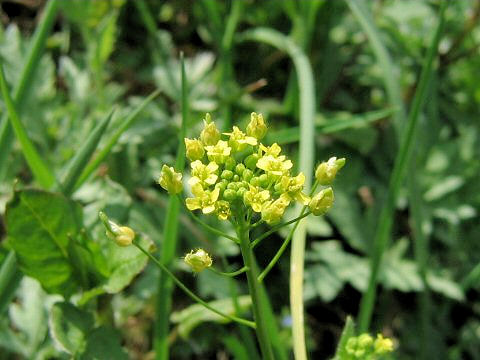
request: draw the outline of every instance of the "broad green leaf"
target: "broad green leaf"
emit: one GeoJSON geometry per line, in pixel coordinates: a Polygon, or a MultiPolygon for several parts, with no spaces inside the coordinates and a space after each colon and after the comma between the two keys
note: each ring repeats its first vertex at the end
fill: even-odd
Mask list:
{"type": "Polygon", "coordinates": [[[338,277],[338,275],[327,266],[323,265],[314,265],[306,268],[304,277],[305,279],[304,298],[306,301],[314,299],[318,296],[325,302],[329,302],[333,300],[342,289],[344,285],[344,281],[338,277]]]}
{"type": "Polygon", "coordinates": [[[79,359],[84,360],[128,360],[129,358],[128,354],[121,346],[119,333],[114,329],[104,326],[102,326],[90,332],[87,338],[85,351],[80,355],[79,359]]]}
{"type": "MultiPolygon", "coordinates": [[[[180,311],[174,312],[172,313],[170,318],[173,323],[178,324],[178,332],[183,338],[187,338],[192,330],[203,322],[212,322],[225,323],[229,321],[229,320],[216,314],[199,304],[194,304],[180,311]]],[[[222,312],[231,315],[236,315],[234,305],[231,298],[226,298],[224,299],[216,300],[208,303],[209,305],[222,312]]],[[[251,297],[245,295],[237,298],[238,303],[241,310],[245,310],[251,306],[251,297]]]]}
{"type": "Polygon", "coordinates": [[[336,353],[333,359],[334,360],[342,360],[347,359],[350,357],[347,353],[346,350],[346,346],[348,339],[354,336],[355,336],[355,326],[354,322],[350,316],[348,316],[338,344],[337,347],[336,353]]]}
{"type": "Polygon", "coordinates": [[[16,191],[12,200],[7,204],[6,217],[8,240],[9,245],[15,250],[20,268],[26,274],[38,280],[47,292],[61,294],[69,297],[80,285],[75,276],[69,253],[69,247],[73,238],[77,237],[81,228],[82,215],[80,205],[60,195],[43,191],[30,189],[32,190],[16,191]]]}
{"type": "Polygon", "coordinates": [[[79,309],[70,303],[66,302],[54,304],[50,311],[50,333],[57,346],[69,354],[76,354],[82,352],[85,348],[86,344],[86,340],[94,326],[94,319],[92,314],[88,312],[79,309]]]}

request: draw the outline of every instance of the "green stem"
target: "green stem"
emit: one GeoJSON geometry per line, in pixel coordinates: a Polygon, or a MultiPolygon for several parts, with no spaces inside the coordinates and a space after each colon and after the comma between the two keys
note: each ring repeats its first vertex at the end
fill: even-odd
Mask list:
{"type": "Polygon", "coordinates": [[[220,236],[224,237],[233,241],[239,244],[239,240],[235,237],[229,235],[207,224],[201,220],[191,211],[187,208],[183,198],[179,195],[178,196],[181,204],[182,204],[186,211],[196,222],[207,230],[220,236]]]}
{"type": "Polygon", "coordinates": [[[420,111],[426,98],[426,91],[432,72],[434,58],[437,53],[439,41],[444,27],[444,15],[448,0],[442,2],[439,18],[439,22],[426,56],[413,102],[404,134],[403,135],[398,155],[395,159],[394,167],[391,175],[387,197],[385,204],[381,211],[376,232],[373,241],[373,252],[371,257],[370,274],[367,290],[362,297],[358,319],[360,333],[368,331],[370,324],[376,297],[376,288],[382,256],[388,245],[389,238],[392,225],[395,206],[403,179],[408,166],[412,151],[420,111]]]}
{"type": "Polygon", "coordinates": [[[311,212],[304,213],[307,207],[305,205],[302,210],[300,215],[299,216],[284,223],[283,223],[276,225],[266,232],[254,240],[250,245],[253,250],[262,240],[266,238],[273,233],[277,231],[283,227],[291,224],[297,222],[303,218],[311,214],[311,212]]]}
{"type": "Polygon", "coordinates": [[[249,224],[247,224],[243,217],[237,220],[240,220],[236,227],[237,235],[240,241],[240,246],[245,266],[249,268],[246,272],[249,290],[252,300],[252,304],[256,327],[257,338],[260,345],[261,351],[264,359],[268,359],[273,360],[274,358],[269,336],[266,320],[262,311],[264,304],[260,303],[264,300],[261,294],[260,283],[257,281],[258,271],[253,252],[250,246],[249,231],[249,224]]]}
{"type": "Polygon", "coordinates": [[[219,315],[237,323],[248,326],[252,328],[256,327],[254,322],[234,316],[229,315],[222,312],[214,308],[195,294],[184,285],[173,273],[169,271],[167,267],[160,262],[152,255],[140,245],[135,241],[132,243],[142,252],[148,257],[169,277],[174,281],[177,286],[181,289],[191,298],[195,301],[202,305],[206,308],[219,315]]]}
{"type": "Polygon", "coordinates": [[[218,270],[213,267],[209,267],[208,270],[220,275],[230,277],[234,277],[248,271],[248,267],[246,266],[245,266],[240,269],[232,272],[223,272],[218,270]]]}

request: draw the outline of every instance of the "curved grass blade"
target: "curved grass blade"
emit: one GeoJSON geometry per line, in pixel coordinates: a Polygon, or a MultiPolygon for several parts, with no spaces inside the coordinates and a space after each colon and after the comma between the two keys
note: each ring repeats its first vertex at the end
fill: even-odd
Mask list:
{"type": "MultiPolygon", "coordinates": [[[[60,0],[50,0],[45,7],[43,18],[34,33],[32,43],[29,49],[23,69],[18,83],[13,92],[13,101],[17,108],[20,108],[34,77],[34,73],[37,68],[43,52],[47,38],[53,25],[57,12],[60,0]]],[[[12,128],[7,118],[8,113],[2,117],[0,128],[0,154],[0,181],[4,177],[8,161],[8,157],[13,141],[13,137],[12,128]]]]}
{"type": "MultiPolygon", "coordinates": [[[[48,189],[55,183],[55,178],[53,174],[37,151],[34,145],[29,138],[25,128],[21,122],[10,94],[5,78],[3,68],[3,64],[0,63],[0,88],[7,110],[8,116],[17,138],[20,143],[24,156],[35,178],[41,186],[48,189]]],[[[8,152],[8,149],[2,148],[2,152],[8,152]]]]}
{"type": "Polygon", "coordinates": [[[123,133],[133,124],[137,117],[150,102],[160,94],[160,90],[157,90],[151,94],[137,107],[126,117],[120,125],[115,133],[110,137],[105,146],[98,154],[83,170],[80,176],[75,184],[75,189],[78,189],[89,177],[98,167],[102,161],[106,158],[123,133]]]}
{"type": "Polygon", "coordinates": [[[388,245],[393,219],[393,215],[396,202],[413,149],[414,139],[418,121],[419,114],[427,96],[427,87],[433,71],[433,61],[437,54],[438,46],[443,29],[445,20],[444,15],[448,0],[442,2],[439,17],[439,22],[428,50],[421,73],[419,82],[408,118],[405,130],[403,134],[400,148],[395,160],[393,171],[390,179],[386,202],[381,212],[373,243],[373,249],[370,267],[371,271],[369,279],[367,291],[363,294],[358,317],[360,333],[367,331],[370,325],[373,309],[375,302],[379,268],[383,254],[388,245]]]}
{"type": "MultiPolygon", "coordinates": [[[[310,190],[314,164],[315,104],[315,96],[313,71],[308,58],[305,54],[294,42],[284,35],[274,30],[266,28],[258,28],[244,32],[239,40],[251,40],[269,44],[287,53],[292,60],[294,64],[297,75],[300,94],[300,141],[299,145],[300,151],[299,169],[306,175],[305,188],[307,192],[310,190]]],[[[292,243],[290,282],[290,299],[291,305],[294,354],[296,359],[307,359],[304,329],[303,282],[304,259],[306,232],[305,222],[301,221],[293,238],[292,243]]]]}
{"type": "Polygon", "coordinates": [[[70,162],[64,172],[64,175],[61,181],[61,185],[64,195],[69,196],[72,194],[76,183],[86,165],[95,151],[99,143],[101,138],[108,126],[115,110],[112,109],[105,117],[92,131],[89,135],[84,144],[70,162]]]}
{"type": "Polygon", "coordinates": [[[2,263],[0,269],[0,316],[6,309],[13,297],[16,289],[22,277],[22,273],[18,270],[15,252],[12,249],[2,263]]]}

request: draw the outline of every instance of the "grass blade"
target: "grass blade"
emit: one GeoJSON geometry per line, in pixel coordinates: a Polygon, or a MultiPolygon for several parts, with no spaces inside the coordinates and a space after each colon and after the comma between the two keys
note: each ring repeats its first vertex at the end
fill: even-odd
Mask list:
{"type": "MultiPolygon", "coordinates": [[[[18,84],[13,92],[13,101],[17,108],[21,108],[22,101],[25,97],[34,77],[34,73],[37,68],[45,46],[46,41],[51,29],[58,10],[59,0],[50,0],[47,4],[44,11],[44,17],[35,31],[33,38],[18,84]]],[[[2,117],[0,128],[0,154],[0,181],[4,178],[7,166],[7,162],[13,140],[12,128],[7,118],[8,113],[2,117]]]]}
{"type": "Polygon", "coordinates": [[[61,185],[63,192],[66,196],[70,196],[74,189],[77,181],[82,172],[98,145],[102,136],[107,128],[115,110],[111,110],[109,114],[97,125],[89,135],[84,144],[70,162],[64,172],[64,175],[61,181],[61,185]]]}
{"type": "MultiPolygon", "coordinates": [[[[158,360],[167,360],[169,357],[169,346],[168,342],[169,330],[169,318],[171,311],[173,283],[171,279],[160,272],[157,293],[156,316],[154,334],[154,340],[155,358],[158,360]]],[[[178,235],[178,222],[180,206],[180,199],[176,196],[170,196],[167,211],[163,235],[162,251],[160,257],[160,262],[168,268],[174,258],[177,245],[178,235]]],[[[183,172],[185,165],[185,150],[184,141],[189,110],[188,105],[188,92],[183,53],[181,53],[181,97],[182,119],[181,129],[179,133],[179,139],[175,167],[176,171],[183,172]]]]}
{"type": "MultiPolygon", "coordinates": [[[[21,122],[10,94],[5,78],[3,68],[3,64],[0,63],[0,90],[2,94],[10,121],[17,138],[21,145],[24,156],[35,178],[42,187],[49,188],[55,183],[55,179],[52,173],[33,145],[29,138],[25,128],[21,122]]],[[[7,152],[8,154],[8,149],[2,148],[2,153],[7,152]]]]}
{"type": "Polygon", "coordinates": [[[22,273],[18,270],[17,265],[15,253],[12,249],[2,263],[0,269],[0,316],[5,311],[9,304],[15,294],[16,289],[22,277],[22,273]]]}
{"type": "Polygon", "coordinates": [[[382,209],[373,242],[373,249],[370,268],[371,270],[367,290],[364,294],[361,301],[359,315],[359,332],[365,332],[369,328],[376,296],[376,288],[379,269],[383,253],[387,247],[393,220],[393,215],[400,188],[413,150],[413,144],[419,115],[427,95],[427,88],[433,69],[433,62],[437,52],[438,46],[444,25],[444,14],[449,0],[442,2],[439,18],[439,22],[426,56],[422,69],[418,86],[414,98],[400,146],[399,152],[396,157],[393,170],[391,175],[387,197],[384,207],[382,209]]]}
{"type": "MultiPolygon", "coordinates": [[[[313,79],[313,72],[307,56],[296,44],[287,37],[275,30],[264,28],[257,28],[243,33],[240,39],[257,41],[269,44],[287,53],[293,61],[297,75],[300,94],[300,141],[299,145],[300,151],[299,169],[306,175],[305,188],[307,192],[310,190],[313,173],[314,160],[315,106],[315,93],[313,79]]],[[[291,305],[294,354],[296,359],[307,359],[304,329],[303,282],[304,258],[306,234],[305,222],[301,221],[293,238],[292,243],[290,282],[290,299],[291,305]]]]}
{"type": "Polygon", "coordinates": [[[161,90],[157,90],[151,94],[137,107],[125,118],[118,128],[118,129],[110,138],[105,146],[93,160],[87,165],[78,179],[75,185],[75,189],[78,189],[89,177],[98,167],[103,160],[108,156],[111,150],[117,142],[121,136],[134,122],[138,116],[149,103],[159,95],[160,91],[161,90]]]}
{"type": "Polygon", "coordinates": [[[373,51],[382,69],[384,83],[389,101],[393,107],[400,109],[394,115],[394,124],[399,136],[404,125],[405,113],[401,92],[399,77],[396,73],[390,56],[387,50],[383,44],[378,30],[376,27],[368,9],[363,0],[346,0],[349,7],[359,22],[366,34],[370,42],[373,51]]]}

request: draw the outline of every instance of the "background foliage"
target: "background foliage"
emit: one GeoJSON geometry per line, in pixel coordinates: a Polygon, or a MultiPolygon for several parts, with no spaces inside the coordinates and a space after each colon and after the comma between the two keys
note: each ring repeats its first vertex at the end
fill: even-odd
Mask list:
{"type": "MultiPolygon", "coordinates": [[[[154,184],[163,163],[174,164],[180,120],[180,51],[184,52],[189,87],[187,136],[198,134],[207,111],[225,131],[231,124],[245,124],[251,111],[262,112],[270,124],[269,140],[285,145],[292,157],[298,156],[299,126],[299,88],[290,53],[268,45],[276,40],[267,30],[267,41],[248,40],[245,31],[261,28],[277,30],[306,54],[313,70],[315,89],[315,162],[334,155],[348,159],[336,182],[336,204],[326,218],[308,219],[305,276],[306,331],[311,359],[332,356],[347,315],[356,315],[369,278],[369,257],[379,214],[387,195],[389,180],[407,112],[418,84],[420,70],[438,20],[439,2],[423,0],[349,1],[179,1],[60,0],[57,15],[24,94],[14,103],[30,140],[58,183],[47,189],[29,168],[22,145],[2,131],[0,157],[0,209],[2,216],[0,255],[0,313],[0,359],[26,358],[31,359],[67,358],[70,353],[82,358],[151,358],[157,272],[137,250],[117,248],[106,239],[96,214],[102,209],[119,222],[142,232],[145,243],[161,246],[168,197],[154,184]],[[92,174],[84,172],[87,161],[106,150],[92,174]],[[161,95],[145,104],[146,97],[158,88],[161,95]],[[16,254],[18,269],[10,267],[12,248],[16,254]]],[[[478,218],[480,207],[480,150],[478,57],[480,3],[466,0],[452,1],[445,14],[446,24],[414,141],[413,157],[396,206],[391,240],[380,265],[378,293],[371,330],[396,338],[396,358],[479,359],[480,350],[480,252],[478,218]]],[[[180,292],[175,289],[170,338],[172,358],[254,358],[249,333],[195,306],[180,292]]],[[[182,229],[173,268],[198,294],[230,312],[232,291],[242,294],[247,290],[209,271],[192,278],[180,260],[185,251],[200,246],[212,252],[217,262],[240,265],[239,251],[232,243],[205,233],[182,212],[178,220],[182,229]]],[[[0,55],[9,88],[18,93],[34,32],[40,25],[43,1],[1,2],[0,55]]],[[[266,281],[281,328],[282,341],[291,346],[288,292],[289,262],[288,251],[266,281]]],[[[282,232],[259,245],[258,261],[265,267],[286,234],[282,232]]],[[[2,127],[7,123],[5,100],[1,100],[2,127]]],[[[249,309],[249,298],[239,297],[241,308],[249,309]]],[[[225,226],[210,219],[215,227],[225,226]]]]}

